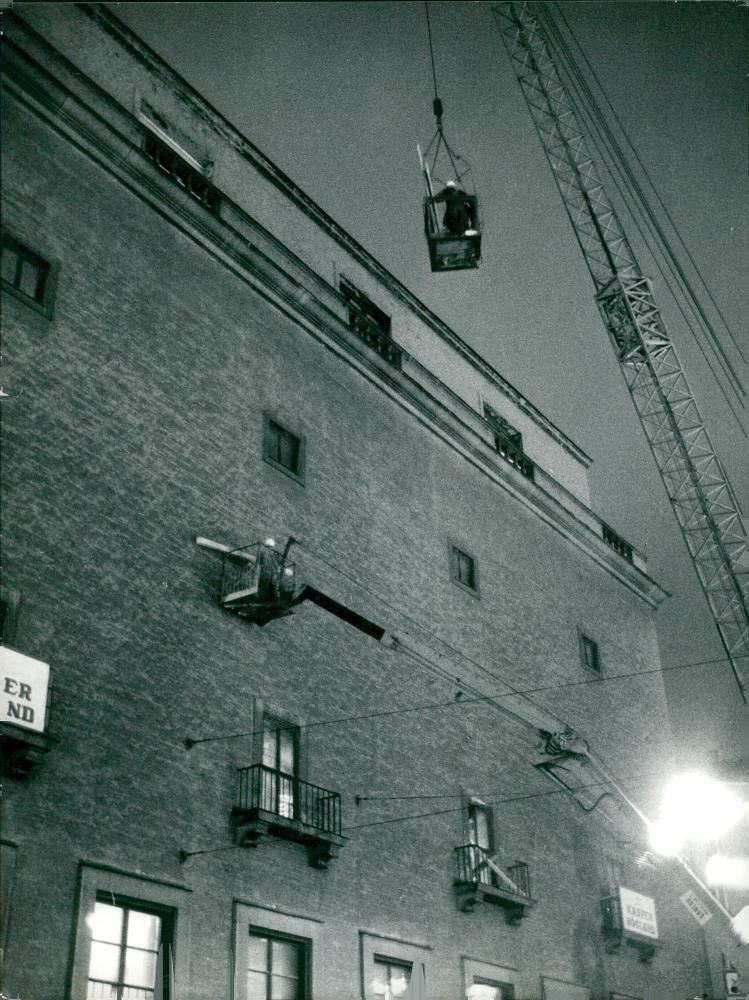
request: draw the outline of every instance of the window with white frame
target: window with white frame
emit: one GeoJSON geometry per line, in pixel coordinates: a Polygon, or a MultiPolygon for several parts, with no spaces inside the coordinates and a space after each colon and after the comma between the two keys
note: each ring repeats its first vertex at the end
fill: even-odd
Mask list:
{"type": "Polygon", "coordinates": [[[496,965],[480,961],[462,955],[461,961],[463,977],[465,1000],[516,1000],[515,981],[518,971],[508,967],[496,965]]]}
{"type": "Polygon", "coordinates": [[[476,976],[468,992],[468,1000],[514,1000],[515,995],[513,986],[511,984],[476,976]]]}
{"type": "Polygon", "coordinates": [[[425,943],[410,941],[394,936],[379,935],[361,930],[360,935],[361,979],[363,1000],[397,1000],[406,996],[410,985],[415,995],[420,995],[432,983],[430,961],[432,947],[425,943]],[[414,976],[417,984],[414,989],[414,976]]]}
{"type": "Polygon", "coordinates": [[[174,911],[109,893],[99,892],[97,896],[93,912],[86,920],[91,934],[87,1000],[170,1000],[174,918],[174,911]]]}
{"type": "Polygon", "coordinates": [[[264,798],[267,796],[272,811],[278,815],[291,818],[295,815],[295,795],[299,774],[299,727],[288,721],[264,712],[263,719],[263,749],[262,756],[264,788],[264,798]]]}
{"type": "Polygon", "coordinates": [[[234,900],[234,933],[233,946],[234,960],[232,1000],[308,1000],[319,992],[319,984],[315,987],[315,955],[319,954],[322,923],[318,920],[268,907],[253,905],[234,900]]]}
{"type": "Polygon", "coordinates": [[[118,871],[108,867],[81,862],[79,866],[78,911],[69,1000],[176,1000],[177,984],[187,982],[190,926],[190,890],[176,885],[118,871]],[[180,938],[184,946],[179,948],[178,925],[180,938]]]}
{"type": "Polygon", "coordinates": [[[305,939],[284,935],[253,926],[249,932],[247,979],[247,1000],[305,1000],[309,993],[308,984],[308,973],[310,953],[310,942],[305,939]]]}
{"type": "Polygon", "coordinates": [[[371,991],[373,996],[387,1000],[394,1000],[405,995],[411,978],[412,963],[400,960],[396,960],[383,955],[374,955],[374,974],[371,991]]]}

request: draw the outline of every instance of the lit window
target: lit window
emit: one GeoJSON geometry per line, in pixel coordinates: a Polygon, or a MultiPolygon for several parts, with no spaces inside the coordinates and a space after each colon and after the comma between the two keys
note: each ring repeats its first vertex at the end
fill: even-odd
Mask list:
{"type": "Polygon", "coordinates": [[[474,593],[478,593],[478,586],[477,563],[474,557],[453,545],[450,550],[450,571],[453,582],[474,593]]]}
{"type": "Polygon", "coordinates": [[[582,660],[585,667],[597,673],[601,672],[600,658],[598,644],[588,636],[581,633],[580,638],[582,660]]]}
{"type": "Polygon", "coordinates": [[[52,272],[52,265],[24,244],[4,232],[2,238],[2,251],[0,267],[2,286],[23,301],[47,313],[51,312],[51,304],[53,287],[52,272]]]}
{"type": "Polygon", "coordinates": [[[265,413],[264,421],[263,456],[264,460],[298,481],[302,483],[304,472],[305,443],[303,436],[293,433],[270,416],[265,413]]]}
{"type": "Polygon", "coordinates": [[[289,722],[266,714],[263,721],[263,796],[266,801],[265,807],[278,815],[290,818],[294,817],[295,797],[295,787],[298,777],[298,766],[299,728],[289,722]]]}
{"type": "Polygon", "coordinates": [[[473,977],[473,983],[468,992],[469,1000],[514,1000],[514,990],[512,985],[478,977],[473,977]]]}
{"type": "Polygon", "coordinates": [[[170,910],[154,908],[107,893],[97,895],[94,911],[87,920],[91,935],[91,948],[88,975],[87,1000],[154,1000],[158,993],[159,1000],[170,1000],[170,974],[172,955],[173,916],[170,910]]]}
{"type": "Polygon", "coordinates": [[[374,959],[374,978],[372,984],[372,992],[376,997],[380,997],[384,1000],[395,1000],[405,995],[410,981],[412,964],[408,962],[398,961],[382,956],[376,955],[374,959]]]}
{"type": "Polygon", "coordinates": [[[247,978],[247,1000],[305,1000],[308,994],[309,941],[276,935],[259,928],[251,927],[249,941],[247,978]]]}

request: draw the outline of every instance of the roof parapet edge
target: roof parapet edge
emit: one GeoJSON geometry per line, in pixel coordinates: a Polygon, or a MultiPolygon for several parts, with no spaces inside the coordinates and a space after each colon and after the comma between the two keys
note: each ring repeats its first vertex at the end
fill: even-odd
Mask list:
{"type": "Polygon", "coordinates": [[[356,258],[359,263],[372,273],[398,298],[506,395],[528,416],[554,438],[561,447],[587,468],[594,461],[586,453],[438,316],[434,313],[329,215],[256,146],[143,40],[103,4],[82,2],[76,5],[167,83],[176,83],[184,96],[202,118],[252,162],[254,166],[290,198],[317,224],[356,258]]]}

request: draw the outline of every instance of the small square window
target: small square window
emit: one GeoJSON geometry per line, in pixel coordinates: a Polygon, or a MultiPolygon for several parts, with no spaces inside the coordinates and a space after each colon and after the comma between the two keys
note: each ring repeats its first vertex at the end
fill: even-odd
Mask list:
{"type": "Polygon", "coordinates": [[[27,304],[49,316],[51,315],[52,303],[57,268],[37,254],[31,248],[7,233],[3,233],[0,269],[1,286],[27,304]]]}
{"type": "Polygon", "coordinates": [[[598,644],[592,639],[583,633],[580,633],[580,644],[582,661],[584,666],[600,675],[601,669],[600,656],[598,644]]]}
{"type": "Polygon", "coordinates": [[[304,480],[305,441],[304,437],[291,431],[268,414],[264,414],[263,459],[302,484],[304,480]]]}
{"type": "Polygon", "coordinates": [[[450,546],[450,572],[452,581],[474,594],[478,594],[478,575],[476,558],[454,545],[450,546]]]}

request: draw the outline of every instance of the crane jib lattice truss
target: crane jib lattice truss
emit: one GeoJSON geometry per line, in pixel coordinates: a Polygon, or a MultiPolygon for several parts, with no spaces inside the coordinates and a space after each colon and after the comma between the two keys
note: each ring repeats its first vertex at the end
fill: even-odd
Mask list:
{"type": "Polygon", "coordinates": [[[622,371],[745,702],[749,702],[749,565],[746,533],[735,497],[712,445],[652,293],[650,282],[642,273],[616,211],[607,196],[591,156],[574,105],[555,65],[542,25],[545,14],[542,4],[503,0],[492,9],[597,292],[596,298],[622,371]]]}

